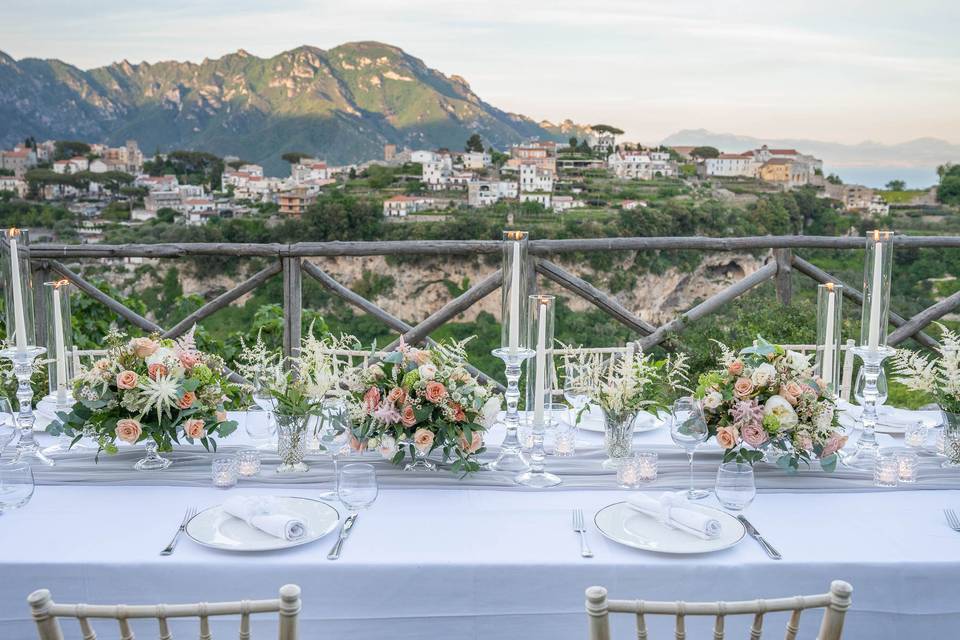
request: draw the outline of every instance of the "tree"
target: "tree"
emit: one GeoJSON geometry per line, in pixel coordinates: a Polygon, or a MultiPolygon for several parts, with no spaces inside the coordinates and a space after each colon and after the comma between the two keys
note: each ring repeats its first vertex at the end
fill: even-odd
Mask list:
{"type": "Polygon", "coordinates": [[[898,179],[887,181],[886,185],[886,189],[893,191],[900,191],[904,190],[906,186],[905,181],[898,179]]]}
{"type": "Polygon", "coordinates": [[[0,176],[14,176],[15,174],[13,170],[4,168],[0,168],[0,176]]]}
{"type": "Polygon", "coordinates": [[[173,208],[164,207],[157,210],[156,217],[158,221],[170,224],[174,223],[175,220],[179,213],[173,208]]]}
{"type": "Polygon", "coordinates": [[[495,167],[500,168],[506,163],[509,158],[507,154],[494,150],[491,154],[491,162],[495,167]]]}
{"type": "Polygon", "coordinates": [[[575,137],[570,137],[568,142],[569,146],[571,149],[575,149],[578,145],[578,139],[575,137]]]}
{"type": "Polygon", "coordinates": [[[304,152],[296,152],[289,152],[282,154],[281,158],[285,161],[291,164],[296,164],[300,162],[303,158],[310,158],[311,154],[304,152]]]}
{"type": "Polygon", "coordinates": [[[69,141],[64,140],[55,142],[54,151],[54,159],[59,160],[68,159],[77,156],[84,156],[90,152],[91,148],[89,144],[79,141],[69,141]]]}
{"type": "Polygon", "coordinates": [[[470,152],[483,152],[484,150],[482,138],[478,133],[473,133],[467,140],[465,146],[465,151],[470,152]]]}
{"type": "Polygon", "coordinates": [[[837,174],[831,173],[826,177],[826,181],[831,184],[838,185],[842,185],[843,181],[837,174]]]}
{"type": "Polygon", "coordinates": [[[717,148],[710,146],[696,146],[691,152],[691,156],[696,158],[707,159],[717,158],[720,154],[717,148]]]}
{"type": "MultiPolygon", "coordinates": [[[[937,190],[937,197],[940,202],[944,204],[960,205],[960,175],[954,175],[951,170],[942,178],[937,190]]],[[[958,164],[956,168],[960,168],[958,164]]]]}
{"type": "Polygon", "coordinates": [[[622,135],[624,131],[616,127],[610,125],[602,124],[596,124],[591,126],[592,130],[599,133],[610,133],[616,135],[622,135]]]}

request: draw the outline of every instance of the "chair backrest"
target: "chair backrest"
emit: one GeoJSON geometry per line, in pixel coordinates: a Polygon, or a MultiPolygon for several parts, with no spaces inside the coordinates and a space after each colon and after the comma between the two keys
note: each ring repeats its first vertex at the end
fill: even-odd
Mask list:
{"type": "Polygon", "coordinates": [[[675,640],[686,639],[686,616],[714,616],[713,640],[724,640],[726,615],[754,615],[750,631],[750,640],[757,640],[761,638],[764,614],[776,612],[791,612],[786,629],[786,640],[795,640],[798,632],[801,612],[808,609],[825,609],[822,619],[817,640],[840,640],[846,611],[851,605],[852,586],[846,582],[837,580],[832,582],[828,594],[775,599],[729,602],[662,602],[635,600],[607,600],[607,589],[599,586],[590,587],[586,591],[586,608],[588,616],[590,640],[610,640],[609,613],[630,613],[636,616],[637,640],[649,640],[646,615],[666,615],[675,617],[675,640]]]}
{"type": "MultiPolygon", "coordinates": [[[[838,393],[841,400],[845,401],[849,401],[852,393],[853,375],[853,371],[855,362],[855,356],[851,350],[855,345],[854,339],[848,339],[839,347],[842,355],[840,383],[838,393]]],[[[786,349],[796,351],[805,355],[808,353],[816,353],[818,348],[817,345],[805,344],[798,344],[794,345],[781,345],[786,349]]]]}
{"type": "Polygon", "coordinates": [[[556,348],[552,351],[554,364],[552,371],[552,393],[556,396],[563,396],[563,386],[559,381],[557,377],[558,372],[564,375],[567,363],[574,359],[590,364],[592,369],[596,371],[600,370],[599,364],[605,362],[611,371],[620,358],[631,356],[640,350],[635,342],[629,342],[621,347],[572,347],[556,348]]]}
{"type": "Polygon", "coordinates": [[[35,591],[28,596],[33,618],[37,626],[40,640],[64,640],[58,618],[74,618],[78,620],[83,640],[96,640],[96,635],[90,623],[90,619],[115,619],[119,625],[121,640],[136,640],[130,624],[131,619],[155,619],[158,624],[160,640],[172,640],[168,620],[172,618],[199,618],[199,640],[212,640],[209,617],[240,615],[239,640],[250,640],[250,618],[252,614],[279,613],[279,640],[298,640],[298,618],[301,607],[300,586],[289,584],[279,588],[279,598],[266,600],[247,600],[232,602],[165,605],[114,605],[58,604],[53,602],[49,591],[45,589],[35,591]]]}
{"type": "Polygon", "coordinates": [[[382,351],[374,352],[367,350],[361,350],[330,348],[323,347],[317,350],[323,354],[333,356],[338,363],[342,364],[344,369],[352,369],[357,367],[359,362],[360,368],[365,368],[370,365],[371,358],[381,358],[388,354],[382,351]]]}
{"type": "Polygon", "coordinates": [[[77,372],[80,371],[82,364],[82,358],[99,358],[107,355],[108,351],[105,349],[89,349],[83,350],[73,347],[70,351],[70,356],[73,360],[73,371],[77,372]]]}

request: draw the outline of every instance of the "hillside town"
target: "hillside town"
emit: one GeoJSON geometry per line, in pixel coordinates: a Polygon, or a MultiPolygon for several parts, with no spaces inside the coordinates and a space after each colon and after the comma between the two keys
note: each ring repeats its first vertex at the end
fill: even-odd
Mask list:
{"type": "MultiPolygon", "coordinates": [[[[148,159],[133,139],[118,147],[95,143],[28,140],[0,153],[0,192],[14,198],[61,203],[78,215],[80,241],[97,242],[106,212],[113,211],[112,221],[133,226],[158,218],[191,226],[204,225],[212,219],[239,217],[255,211],[267,211],[282,217],[301,216],[324,192],[367,184],[366,196],[382,200],[383,216],[397,222],[513,203],[527,210],[561,215],[575,209],[603,207],[630,210],[647,206],[639,197],[600,201],[586,192],[585,182],[709,185],[715,190],[746,183],[771,191],[813,187],[820,197],[834,199],[843,210],[871,217],[889,214],[889,205],[878,190],[824,176],[822,160],[795,149],[759,148],[734,152],[694,146],[653,147],[618,141],[615,127],[599,126],[581,140],[572,137],[568,143],[533,139],[501,151],[485,146],[478,135],[471,136],[463,150],[398,148],[395,144],[384,145],[382,157],[353,165],[331,166],[322,159],[303,154],[284,154],[290,165],[288,176],[267,176],[262,165],[229,156],[221,158],[198,152],[158,153],[148,159]],[[223,168],[215,179],[185,180],[177,175],[178,153],[223,168]],[[378,187],[372,176],[389,173],[388,186],[378,187]]],[[[935,204],[934,193],[916,195],[912,205],[935,204]]]]}

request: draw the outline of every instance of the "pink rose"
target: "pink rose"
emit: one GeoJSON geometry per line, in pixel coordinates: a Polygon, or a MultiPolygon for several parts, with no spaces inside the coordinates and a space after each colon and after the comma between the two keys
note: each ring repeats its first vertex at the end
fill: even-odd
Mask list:
{"type": "Polygon", "coordinates": [[[799,398],[804,391],[804,389],[800,384],[795,381],[790,381],[781,387],[779,394],[780,396],[785,398],[791,405],[796,405],[799,398]]]}
{"type": "Polygon", "coordinates": [[[738,360],[735,360],[729,364],[727,368],[729,374],[734,376],[738,376],[742,373],[744,366],[742,361],[738,360]]]}
{"type": "Polygon", "coordinates": [[[844,447],[848,439],[847,437],[836,433],[831,435],[824,446],[820,457],[824,458],[834,454],[844,447]]]}
{"type": "Polygon", "coordinates": [[[410,353],[410,358],[418,365],[422,365],[430,362],[431,356],[429,351],[421,350],[415,350],[410,353]]]}
{"type": "Polygon", "coordinates": [[[734,384],[734,393],[737,397],[744,398],[749,396],[754,391],[754,383],[748,378],[738,378],[734,384]]]}
{"type": "Polygon", "coordinates": [[[185,391],[183,396],[178,402],[180,409],[187,409],[191,407],[195,401],[196,397],[194,393],[189,391],[185,391]]]}
{"type": "Polygon", "coordinates": [[[132,339],[129,344],[129,347],[135,355],[141,358],[145,358],[153,354],[159,347],[157,342],[149,338],[143,337],[132,339]]]}
{"type": "Polygon", "coordinates": [[[135,371],[124,370],[116,377],[116,384],[119,389],[132,389],[136,387],[138,382],[138,376],[135,371]]]}
{"type": "Polygon", "coordinates": [[[401,412],[400,421],[406,427],[411,427],[416,424],[417,420],[414,409],[410,404],[405,404],[401,412]]]}
{"type": "Polygon", "coordinates": [[[178,354],[179,360],[182,366],[187,369],[192,369],[195,365],[199,363],[200,359],[198,355],[190,352],[183,351],[178,354]]]}
{"type": "Polygon", "coordinates": [[[483,439],[481,433],[477,432],[472,432],[471,436],[471,440],[468,444],[462,432],[458,439],[459,448],[466,453],[471,454],[479,450],[483,444],[483,439]]]}
{"type": "Polygon", "coordinates": [[[795,444],[800,448],[806,451],[811,451],[813,448],[813,441],[811,437],[808,433],[804,432],[799,432],[795,437],[795,444]]]}
{"type": "Polygon", "coordinates": [[[150,378],[155,380],[160,377],[166,376],[168,373],[168,369],[164,364],[160,363],[153,363],[148,366],[148,374],[150,378]]]}
{"type": "Polygon", "coordinates": [[[760,426],[753,424],[742,426],[741,431],[741,435],[744,442],[751,446],[756,448],[759,447],[768,441],[769,437],[765,430],[760,426]]]}
{"type": "Polygon", "coordinates": [[[725,449],[730,449],[736,446],[739,441],[739,437],[736,428],[731,426],[718,428],[716,437],[718,444],[725,449]]]}
{"type": "Polygon", "coordinates": [[[362,442],[351,434],[349,444],[351,450],[358,453],[363,453],[367,448],[367,442],[365,441],[362,442]]]}
{"type": "Polygon", "coordinates": [[[414,432],[413,439],[415,447],[421,451],[428,450],[432,445],[434,441],[434,434],[426,428],[419,428],[414,432]]]}
{"type": "Polygon", "coordinates": [[[185,435],[190,438],[195,439],[200,439],[206,435],[205,424],[203,420],[197,419],[189,419],[185,421],[183,426],[185,435]]]}
{"type": "Polygon", "coordinates": [[[387,396],[387,400],[397,406],[402,405],[406,398],[407,393],[403,388],[399,387],[395,387],[390,390],[387,396]]]}
{"type": "Polygon", "coordinates": [[[228,413],[224,410],[218,410],[215,415],[218,423],[226,422],[228,419],[228,413]]]}
{"type": "Polygon", "coordinates": [[[94,368],[100,371],[107,371],[111,366],[110,360],[104,358],[97,360],[94,364],[94,368]]]}
{"type": "Polygon", "coordinates": [[[454,421],[459,422],[463,422],[467,419],[464,411],[461,405],[456,403],[452,405],[454,413],[454,421]]]}
{"type": "Polygon", "coordinates": [[[140,424],[137,420],[128,418],[117,420],[116,435],[122,441],[130,443],[135,443],[140,437],[142,433],[142,428],[140,424]]]}
{"type": "Polygon", "coordinates": [[[380,390],[376,387],[370,387],[363,396],[363,403],[365,408],[368,413],[372,413],[376,409],[380,402],[381,397],[380,390]]]}
{"type": "Polygon", "coordinates": [[[429,381],[426,386],[426,399],[433,403],[439,403],[446,395],[446,390],[443,384],[435,381],[429,381]]]}

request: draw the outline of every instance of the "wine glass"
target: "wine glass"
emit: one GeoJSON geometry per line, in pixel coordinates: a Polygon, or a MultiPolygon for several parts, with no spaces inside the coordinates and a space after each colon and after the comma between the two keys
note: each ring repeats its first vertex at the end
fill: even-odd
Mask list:
{"type": "Polygon", "coordinates": [[[717,475],[715,489],[717,498],[721,505],[730,511],[737,511],[745,509],[753,500],[756,494],[755,476],[753,468],[750,464],[734,462],[728,462],[720,465],[717,475]]]}
{"type": "Polygon", "coordinates": [[[708,491],[694,488],[693,475],[693,463],[695,450],[699,445],[707,440],[709,433],[699,402],[691,397],[681,397],[674,402],[671,413],[670,426],[671,437],[674,443],[686,450],[689,461],[690,487],[686,495],[689,500],[701,499],[709,495],[708,491]]]}
{"type": "Polygon", "coordinates": [[[16,438],[19,432],[16,423],[13,411],[9,400],[5,398],[0,398],[0,456],[1,458],[5,448],[11,444],[16,438]]]}
{"type": "Polygon", "coordinates": [[[26,505],[30,500],[34,492],[34,477],[30,465],[25,462],[14,461],[0,464],[0,514],[26,505]]]}
{"type": "Polygon", "coordinates": [[[328,501],[339,499],[338,489],[339,479],[338,459],[341,453],[348,443],[350,437],[349,422],[349,414],[346,404],[340,399],[324,400],[320,415],[317,417],[320,445],[330,455],[333,466],[334,488],[320,495],[319,499],[328,501]]]}
{"type": "Polygon", "coordinates": [[[378,496],[378,486],[375,468],[371,465],[366,463],[352,463],[343,466],[339,471],[337,491],[341,502],[353,514],[372,505],[378,496]]]}
{"type": "Polygon", "coordinates": [[[588,404],[590,391],[589,377],[589,369],[585,363],[567,359],[564,364],[564,386],[563,391],[564,397],[573,409],[575,421],[579,418],[581,410],[588,404]]]}

